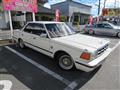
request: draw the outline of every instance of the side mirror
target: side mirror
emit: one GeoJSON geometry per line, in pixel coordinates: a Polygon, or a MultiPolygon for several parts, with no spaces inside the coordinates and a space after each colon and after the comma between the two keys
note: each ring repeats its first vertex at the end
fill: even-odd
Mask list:
{"type": "Polygon", "coordinates": [[[47,34],[43,33],[40,35],[40,37],[45,38],[47,38],[47,34]]]}

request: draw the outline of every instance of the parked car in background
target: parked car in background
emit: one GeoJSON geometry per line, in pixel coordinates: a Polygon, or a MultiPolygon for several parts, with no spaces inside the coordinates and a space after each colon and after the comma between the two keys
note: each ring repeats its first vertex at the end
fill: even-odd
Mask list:
{"type": "Polygon", "coordinates": [[[109,21],[109,23],[111,23],[115,25],[116,26],[120,26],[120,20],[119,22],[115,21],[109,21]]]}
{"type": "Polygon", "coordinates": [[[40,21],[38,22],[30,22],[26,24],[23,28],[24,29],[14,31],[13,39],[16,40],[21,48],[23,48],[26,46],[31,48],[46,55],[51,57],[55,59],[57,63],[62,69],[67,70],[72,69],[73,67],[77,67],[76,68],[87,72],[92,70],[96,68],[101,65],[105,61],[106,57],[110,54],[109,41],[107,40],[102,39],[84,35],[78,33],[68,25],[62,22],[50,22],[40,21]]]}
{"type": "Polygon", "coordinates": [[[108,22],[100,22],[102,23],[98,23],[91,25],[86,25],[84,29],[85,34],[86,33],[93,34],[106,35],[112,36],[116,36],[120,38],[120,26],[118,26],[108,22]]]}

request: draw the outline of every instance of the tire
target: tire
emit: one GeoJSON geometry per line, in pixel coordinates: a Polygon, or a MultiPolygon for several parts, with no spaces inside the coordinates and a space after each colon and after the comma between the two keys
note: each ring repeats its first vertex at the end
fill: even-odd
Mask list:
{"type": "Polygon", "coordinates": [[[118,38],[120,38],[120,31],[117,35],[118,38]]]}
{"type": "Polygon", "coordinates": [[[21,38],[18,42],[19,47],[23,49],[24,48],[25,48],[24,42],[21,38]]]}
{"type": "Polygon", "coordinates": [[[69,55],[62,53],[64,54],[62,54],[58,56],[58,60],[57,61],[60,68],[64,70],[71,70],[74,66],[74,64],[72,59],[69,55]]]}
{"type": "Polygon", "coordinates": [[[88,32],[91,36],[92,34],[93,36],[94,32],[93,30],[89,30],[88,32]]]}

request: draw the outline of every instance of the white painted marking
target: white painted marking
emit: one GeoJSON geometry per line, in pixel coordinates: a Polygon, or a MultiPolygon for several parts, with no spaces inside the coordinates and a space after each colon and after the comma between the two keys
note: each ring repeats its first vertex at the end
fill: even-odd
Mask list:
{"type": "Polygon", "coordinates": [[[73,82],[72,83],[68,85],[69,86],[64,89],[65,90],[71,90],[75,89],[76,86],[77,88],[78,83],[76,83],[75,81],[73,82]]]}
{"type": "Polygon", "coordinates": [[[7,46],[4,47],[6,48],[20,57],[32,64],[38,68],[44,71],[45,72],[58,80],[59,80],[65,84],[68,85],[70,84],[70,81],[66,79],[54,72],[48,69],[40,64],[37,63],[33,60],[27,57],[13,49],[7,46]]]}
{"type": "Polygon", "coordinates": [[[120,40],[111,50],[113,52],[120,44],[120,40]]]}
{"type": "Polygon", "coordinates": [[[5,87],[1,90],[10,90],[12,86],[12,82],[8,80],[0,80],[0,85],[3,85],[5,87]]]}

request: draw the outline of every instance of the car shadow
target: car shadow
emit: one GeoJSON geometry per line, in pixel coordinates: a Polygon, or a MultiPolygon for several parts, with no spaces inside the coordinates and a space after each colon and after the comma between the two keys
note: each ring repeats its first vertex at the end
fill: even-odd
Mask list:
{"type": "Polygon", "coordinates": [[[100,66],[94,70],[90,72],[83,72],[81,75],[76,81],[78,84],[78,86],[74,89],[76,90],[80,89],[82,87],[89,81],[93,78],[95,77],[93,76],[97,74],[96,73],[100,70],[101,66],[100,66]]]}

